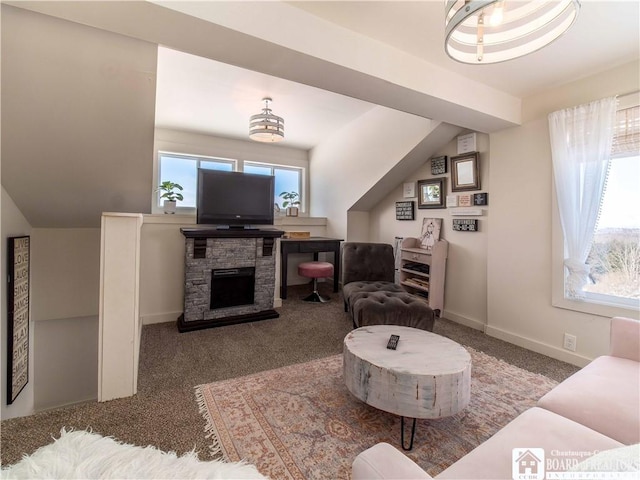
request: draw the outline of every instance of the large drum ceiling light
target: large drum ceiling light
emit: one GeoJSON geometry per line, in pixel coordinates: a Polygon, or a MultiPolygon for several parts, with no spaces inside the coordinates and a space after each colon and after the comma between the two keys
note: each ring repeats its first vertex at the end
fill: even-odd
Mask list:
{"type": "Polygon", "coordinates": [[[266,97],[261,100],[266,103],[261,113],[250,117],[249,137],[253,140],[263,142],[277,142],[284,139],[284,121],[282,117],[274,115],[269,107],[269,102],[272,102],[272,98],[266,97]]]}
{"type": "Polygon", "coordinates": [[[536,51],[551,43],[569,29],[576,19],[581,5],[577,0],[445,0],[445,50],[450,57],[459,62],[473,64],[488,64],[501,62],[523,56],[536,51]]]}

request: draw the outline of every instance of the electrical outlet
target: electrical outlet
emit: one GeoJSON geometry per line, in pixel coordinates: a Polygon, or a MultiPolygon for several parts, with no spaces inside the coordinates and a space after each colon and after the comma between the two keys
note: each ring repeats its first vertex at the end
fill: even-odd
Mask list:
{"type": "Polygon", "coordinates": [[[572,351],[576,351],[577,337],[573,335],[566,333],[565,332],[564,337],[563,347],[568,350],[572,351]]]}

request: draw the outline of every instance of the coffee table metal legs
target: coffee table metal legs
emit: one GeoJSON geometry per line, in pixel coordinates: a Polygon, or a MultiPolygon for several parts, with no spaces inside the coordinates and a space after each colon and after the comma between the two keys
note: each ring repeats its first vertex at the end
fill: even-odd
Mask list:
{"type": "Polygon", "coordinates": [[[408,447],[405,447],[404,423],[405,418],[405,416],[401,417],[401,443],[403,450],[408,451],[412,449],[414,440],[416,425],[416,418],[413,418],[413,420],[411,432],[410,442],[408,447]]]}

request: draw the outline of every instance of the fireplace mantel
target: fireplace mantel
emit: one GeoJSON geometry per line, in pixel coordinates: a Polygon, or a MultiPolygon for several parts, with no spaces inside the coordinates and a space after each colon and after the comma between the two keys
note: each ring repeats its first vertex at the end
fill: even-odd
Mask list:
{"type": "Polygon", "coordinates": [[[279,238],[286,232],[276,229],[252,229],[230,228],[224,228],[218,229],[214,227],[209,228],[205,227],[200,228],[181,228],[180,230],[185,237],[186,238],[279,238]]]}

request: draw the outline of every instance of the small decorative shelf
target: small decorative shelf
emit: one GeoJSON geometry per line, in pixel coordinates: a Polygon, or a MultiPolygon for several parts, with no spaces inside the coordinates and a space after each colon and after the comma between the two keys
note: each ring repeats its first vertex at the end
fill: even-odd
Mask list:
{"type": "Polygon", "coordinates": [[[446,267],[446,261],[448,253],[448,242],[444,240],[437,241],[430,252],[420,247],[420,240],[416,238],[404,238],[401,247],[400,283],[408,292],[423,298],[433,310],[437,310],[441,313],[444,307],[444,287],[446,267]]]}

